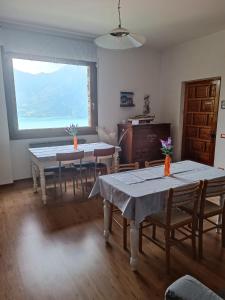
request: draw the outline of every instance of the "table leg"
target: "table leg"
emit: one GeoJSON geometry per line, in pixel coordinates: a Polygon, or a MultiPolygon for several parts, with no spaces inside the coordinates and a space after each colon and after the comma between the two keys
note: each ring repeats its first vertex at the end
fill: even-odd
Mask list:
{"type": "Polygon", "coordinates": [[[40,182],[41,186],[42,198],[43,203],[46,204],[46,197],[47,199],[46,194],[46,184],[45,179],[44,168],[42,167],[40,167],[40,182]]]}
{"type": "Polygon", "coordinates": [[[110,233],[109,229],[110,225],[110,205],[109,201],[108,201],[104,199],[103,204],[104,202],[104,235],[106,244],[108,242],[110,233]]]}
{"type": "Polygon", "coordinates": [[[113,161],[114,165],[114,169],[115,168],[119,165],[119,153],[117,150],[114,155],[114,163],[113,161]]]}
{"type": "Polygon", "coordinates": [[[139,226],[134,222],[136,221],[132,220],[130,222],[130,242],[131,252],[130,263],[132,271],[136,271],[138,266],[138,254],[139,236],[139,226]]]}
{"type": "Polygon", "coordinates": [[[36,174],[37,170],[36,172],[36,167],[34,163],[33,162],[31,166],[32,170],[33,184],[33,192],[36,193],[37,193],[37,172],[36,174]]]}

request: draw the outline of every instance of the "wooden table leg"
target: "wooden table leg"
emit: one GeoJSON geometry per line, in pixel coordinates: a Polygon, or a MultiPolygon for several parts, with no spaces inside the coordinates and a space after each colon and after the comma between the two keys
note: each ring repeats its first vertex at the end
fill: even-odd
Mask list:
{"type": "Polygon", "coordinates": [[[138,266],[138,255],[139,237],[139,226],[134,222],[136,221],[132,220],[130,222],[130,244],[131,252],[130,263],[132,271],[136,271],[138,266]]]}
{"type": "Polygon", "coordinates": [[[46,203],[46,184],[45,179],[44,168],[42,167],[40,167],[40,181],[42,196],[42,200],[45,205],[46,203]]]}
{"type": "Polygon", "coordinates": [[[37,173],[35,164],[32,162],[31,169],[32,167],[32,171],[33,183],[33,192],[36,193],[37,193],[37,173]]]}
{"type": "Polygon", "coordinates": [[[104,232],[105,242],[107,243],[109,239],[110,232],[109,228],[110,230],[110,205],[109,201],[108,201],[104,199],[103,204],[104,202],[104,232]]]}

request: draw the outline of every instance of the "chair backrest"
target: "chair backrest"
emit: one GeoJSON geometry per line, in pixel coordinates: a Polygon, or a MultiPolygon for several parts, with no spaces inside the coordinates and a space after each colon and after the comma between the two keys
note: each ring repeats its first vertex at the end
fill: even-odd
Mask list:
{"type": "Polygon", "coordinates": [[[84,151],[76,151],[78,152],[62,153],[57,153],[56,156],[56,161],[61,162],[80,160],[84,158],[84,151]]]}
{"type": "Polygon", "coordinates": [[[115,147],[111,147],[111,148],[98,149],[94,149],[94,156],[95,158],[102,157],[113,156],[115,153],[115,147]]]}
{"type": "Polygon", "coordinates": [[[117,166],[110,168],[110,173],[115,173],[128,171],[132,170],[136,170],[139,169],[139,163],[137,162],[133,163],[127,164],[118,164],[117,166]]]}
{"type": "Polygon", "coordinates": [[[175,188],[175,189],[171,188],[168,195],[166,211],[167,211],[166,221],[168,226],[171,222],[171,218],[172,210],[174,208],[178,208],[184,206],[188,204],[192,204],[193,210],[193,216],[197,217],[197,211],[199,202],[200,202],[203,184],[202,180],[200,182],[183,187],[179,188],[175,188]]]}
{"type": "Polygon", "coordinates": [[[204,212],[205,202],[206,198],[215,197],[224,197],[225,199],[225,179],[214,179],[212,180],[205,180],[203,184],[203,188],[201,200],[200,209],[200,214],[203,214],[204,212]]]}
{"type": "Polygon", "coordinates": [[[225,179],[215,179],[213,180],[205,180],[204,183],[203,192],[205,192],[205,196],[208,197],[212,197],[221,196],[225,195],[225,179]]]}
{"type": "Polygon", "coordinates": [[[163,159],[161,160],[157,160],[149,161],[145,161],[145,166],[146,168],[149,167],[159,166],[164,164],[165,162],[165,160],[163,159]]]}

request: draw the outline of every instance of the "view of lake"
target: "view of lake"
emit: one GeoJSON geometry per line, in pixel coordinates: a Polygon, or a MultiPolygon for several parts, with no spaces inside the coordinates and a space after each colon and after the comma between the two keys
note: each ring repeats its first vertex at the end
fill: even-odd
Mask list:
{"type": "Polygon", "coordinates": [[[79,127],[83,127],[88,126],[88,120],[87,118],[79,119],[75,119],[68,117],[42,117],[38,118],[34,117],[19,117],[18,124],[19,122],[19,129],[21,130],[30,129],[34,129],[38,128],[42,129],[47,128],[63,128],[67,127],[71,124],[78,124],[79,127]]]}
{"type": "Polygon", "coordinates": [[[13,59],[16,102],[18,125],[18,130],[34,129],[57,128],[63,128],[67,127],[71,124],[78,124],[79,127],[85,127],[89,125],[89,71],[88,66],[63,64],[46,62],[24,60],[22,59],[13,59]]]}

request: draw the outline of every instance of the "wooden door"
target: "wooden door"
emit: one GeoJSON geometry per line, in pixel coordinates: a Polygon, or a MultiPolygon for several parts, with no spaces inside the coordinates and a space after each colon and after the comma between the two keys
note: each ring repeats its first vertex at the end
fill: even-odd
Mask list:
{"type": "Polygon", "coordinates": [[[214,161],[215,144],[216,138],[217,120],[219,99],[220,87],[220,79],[213,79],[209,80],[204,80],[185,83],[185,92],[184,115],[183,130],[182,153],[182,160],[187,159],[210,165],[213,165],[214,161]]]}

